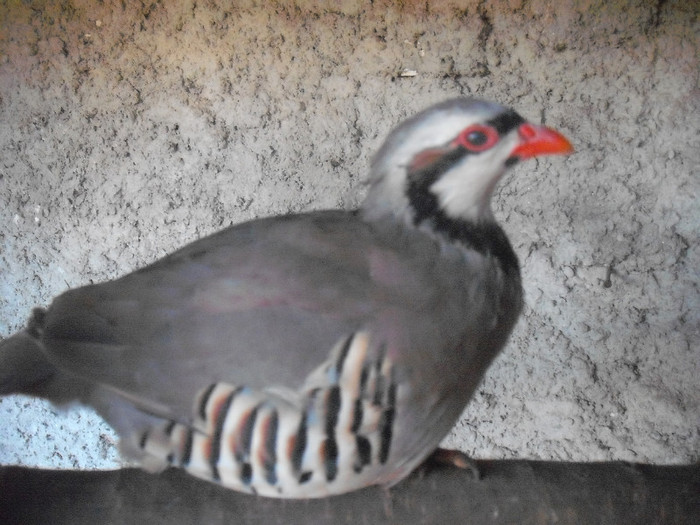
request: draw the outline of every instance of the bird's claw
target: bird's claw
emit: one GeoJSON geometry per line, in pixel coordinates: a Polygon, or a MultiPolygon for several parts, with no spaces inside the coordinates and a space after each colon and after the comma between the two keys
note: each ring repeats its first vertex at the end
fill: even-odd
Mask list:
{"type": "Polygon", "coordinates": [[[475,481],[480,479],[480,471],[477,462],[459,450],[437,448],[423,463],[424,468],[428,470],[436,466],[452,466],[470,471],[472,477],[475,481]]]}

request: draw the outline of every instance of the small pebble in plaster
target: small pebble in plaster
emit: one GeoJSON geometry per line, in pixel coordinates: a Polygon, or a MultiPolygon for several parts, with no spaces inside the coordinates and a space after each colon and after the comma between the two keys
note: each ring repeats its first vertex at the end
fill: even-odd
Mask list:
{"type": "Polygon", "coordinates": [[[615,273],[613,266],[614,265],[614,261],[608,265],[608,266],[606,270],[606,274],[605,278],[603,282],[603,287],[608,288],[612,287],[611,276],[614,272],[615,273]]]}

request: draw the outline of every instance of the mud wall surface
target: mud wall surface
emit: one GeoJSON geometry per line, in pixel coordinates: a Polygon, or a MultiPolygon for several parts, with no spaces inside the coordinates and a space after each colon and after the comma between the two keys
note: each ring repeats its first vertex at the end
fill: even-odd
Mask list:
{"type": "MultiPolygon", "coordinates": [[[[518,327],[445,444],[480,458],[530,458],[681,463],[697,459],[700,388],[699,193],[700,143],[698,9],[695,2],[576,1],[394,2],[275,2],[129,2],[76,0],[35,5],[14,0],[0,3],[0,335],[7,336],[23,326],[33,305],[44,305],[67,288],[121,276],[194,239],[240,221],[275,214],[325,208],[354,208],[363,198],[369,159],[389,130],[406,117],[431,104],[454,96],[477,96],[510,105],[528,119],[556,127],[573,140],[576,155],[521,164],[500,183],[493,205],[521,260],[528,304],[518,327]]],[[[120,465],[112,430],[88,409],[58,413],[49,405],[19,396],[0,400],[0,463],[100,469],[120,465]]]]}

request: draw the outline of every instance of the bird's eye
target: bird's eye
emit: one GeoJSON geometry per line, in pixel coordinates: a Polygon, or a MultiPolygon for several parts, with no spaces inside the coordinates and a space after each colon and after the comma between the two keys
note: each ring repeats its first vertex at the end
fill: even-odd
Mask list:
{"type": "Polygon", "coordinates": [[[482,152],[492,147],[497,142],[499,137],[497,131],[492,127],[480,125],[473,125],[461,132],[457,140],[459,144],[468,150],[474,152],[482,152]]]}
{"type": "Polygon", "coordinates": [[[481,131],[476,130],[471,132],[467,135],[466,140],[472,145],[477,146],[481,146],[487,142],[488,138],[486,134],[481,131]]]}

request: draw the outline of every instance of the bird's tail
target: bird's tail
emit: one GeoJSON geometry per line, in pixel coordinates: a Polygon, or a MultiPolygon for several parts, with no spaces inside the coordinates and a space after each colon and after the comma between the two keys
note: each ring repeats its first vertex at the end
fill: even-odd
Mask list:
{"type": "Polygon", "coordinates": [[[0,396],[18,393],[37,395],[41,395],[42,386],[49,382],[55,373],[55,369],[46,358],[40,342],[32,326],[37,316],[36,314],[29,328],[21,331],[0,342],[0,396]]]}

